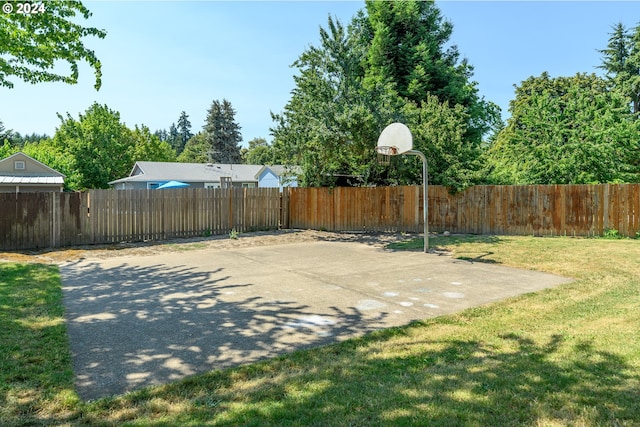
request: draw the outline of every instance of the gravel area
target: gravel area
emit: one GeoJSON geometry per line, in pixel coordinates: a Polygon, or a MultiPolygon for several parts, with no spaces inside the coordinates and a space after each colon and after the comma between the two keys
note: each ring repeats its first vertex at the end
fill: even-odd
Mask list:
{"type": "Polygon", "coordinates": [[[66,248],[31,251],[0,252],[0,261],[53,264],[86,259],[103,259],[122,256],[148,255],[206,249],[215,250],[222,250],[319,241],[342,242],[359,242],[381,248],[389,243],[409,240],[418,236],[415,234],[397,233],[330,232],[310,230],[279,230],[261,232],[239,233],[235,239],[225,235],[202,238],[179,239],[160,241],[111,244],[107,245],[91,245],[66,248]]]}

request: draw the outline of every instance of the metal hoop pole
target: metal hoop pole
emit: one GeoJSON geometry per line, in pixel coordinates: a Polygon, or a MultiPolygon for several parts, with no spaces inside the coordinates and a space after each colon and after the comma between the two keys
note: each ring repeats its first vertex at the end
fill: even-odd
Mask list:
{"type": "Polygon", "coordinates": [[[415,150],[409,150],[403,154],[408,154],[415,155],[421,158],[423,165],[423,193],[424,207],[423,211],[424,229],[424,252],[427,253],[429,248],[428,237],[428,165],[426,156],[422,152],[415,150]]]}

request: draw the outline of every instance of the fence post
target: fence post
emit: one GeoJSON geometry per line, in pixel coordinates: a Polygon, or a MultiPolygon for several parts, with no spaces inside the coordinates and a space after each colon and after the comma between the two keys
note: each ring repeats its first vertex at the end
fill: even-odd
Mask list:
{"type": "Polygon", "coordinates": [[[233,195],[234,197],[233,191],[233,187],[229,186],[228,192],[229,196],[229,223],[228,230],[229,232],[233,231],[234,226],[233,209],[233,195]]]}
{"type": "Polygon", "coordinates": [[[51,247],[56,248],[60,246],[61,223],[60,204],[60,192],[51,192],[51,247]]]}
{"type": "Polygon", "coordinates": [[[289,229],[289,212],[290,208],[289,204],[290,196],[289,198],[290,191],[290,187],[284,187],[281,192],[279,200],[280,202],[280,229],[289,229]]]}
{"type": "Polygon", "coordinates": [[[604,190],[604,195],[603,200],[604,198],[603,223],[603,232],[610,228],[609,214],[610,204],[610,188],[611,184],[603,184],[605,185],[604,190]]]}

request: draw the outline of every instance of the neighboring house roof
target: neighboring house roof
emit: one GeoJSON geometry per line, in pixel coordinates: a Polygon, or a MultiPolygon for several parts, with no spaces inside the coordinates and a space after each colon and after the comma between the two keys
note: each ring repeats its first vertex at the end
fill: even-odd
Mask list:
{"type": "Polygon", "coordinates": [[[10,184],[14,185],[27,184],[58,184],[62,185],[64,182],[65,175],[55,170],[33,158],[21,152],[18,152],[4,159],[0,160],[0,184],[10,184]],[[25,168],[22,170],[16,170],[14,166],[16,161],[21,161],[25,162],[25,168]]]}
{"type": "Polygon", "coordinates": [[[169,162],[158,162],[138,161],[134,166],[128,177],[109,182],[110,185],[126,182],[137,182],[164,181],[175,180],[185,182],[219,182],[221,177],[230,177],[233,182],[256,182],[258,172],[262,169],[261,165],[217,164],[185,163],[169,162]]]}
{"type": "Polygon", "coordinates": [[[9,184],[13,185],[20,184],[64,184],[64,177],[22,177],[4,176],[0,176],[0,184],[9,184]]]}

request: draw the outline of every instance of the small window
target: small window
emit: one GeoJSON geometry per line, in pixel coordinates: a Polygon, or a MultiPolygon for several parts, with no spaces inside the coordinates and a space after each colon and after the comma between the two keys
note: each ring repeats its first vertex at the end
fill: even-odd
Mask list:
{"type": "Polygon", "coordinates": [[[254,188],[256,187],[255,183],[244,183],[241,185],[245,188],[254,188]]]}
{"type": "Polygon", "coordinates": [[[15,161],[14,164],[14,169],[17,170],[25,170],[26,168],[26,166],[25,161],[15,161]]]}
{"type": "Polygon", "coordinates": [[[204,183],[204,188],[209,189],[221,188],[220,187],[220,183],[212,182],[210,183],[204,183]]]}
{"type": "Polygon", "coordinates": [[[157,189],[160,185],[160,183],[158,182],[148,182],[147,185],[147,189],[157,189]]]}

